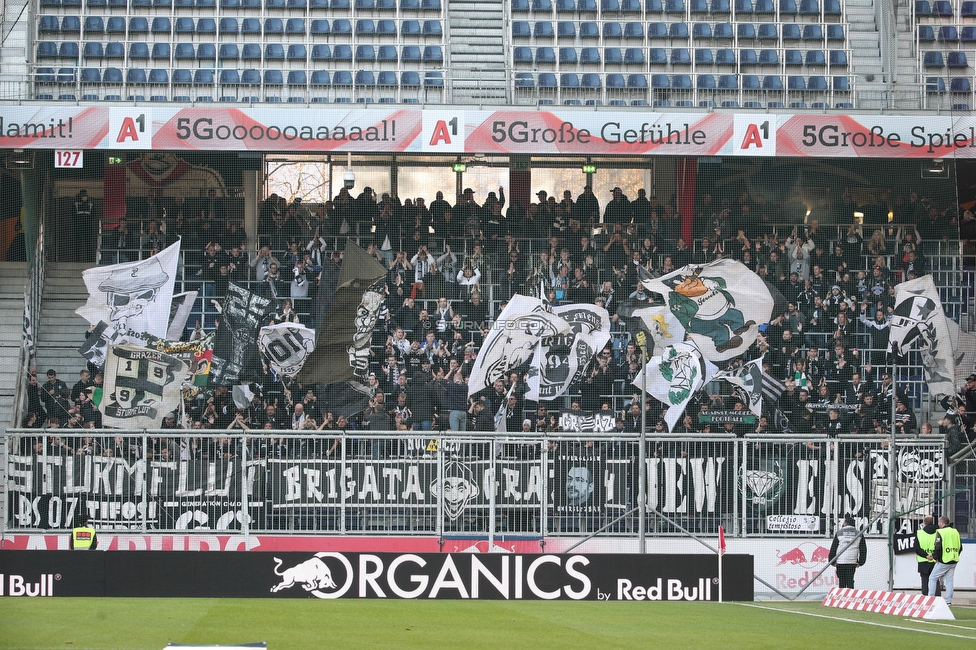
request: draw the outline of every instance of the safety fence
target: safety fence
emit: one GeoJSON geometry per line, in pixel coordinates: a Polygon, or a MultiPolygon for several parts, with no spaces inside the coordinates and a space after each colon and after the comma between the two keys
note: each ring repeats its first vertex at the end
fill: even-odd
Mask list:
{"type": "Polygon", "coordinates": [[[281,431],[192,431],[124,431],[10,430],[6,435],[5,534],[63,530],[87,515],[100,531],[160,532],[217,531],[375,535],[578,537],[596,533],[612,537],[714,535],[721,524],[731,537],[830,537],[839,518],[853,516],[869,537],[888,537],[890,513],[912,512],[909,518],[953,508],[949,501],[944,442],[939,436],[898,440],[892,450],[886,438],[686,437],[647,437],[642,454],[640,437],[599,434],[445,435],[428,432],[319,432],[313,437],[281,431]],[[644,459],[644,482],[638,475],[644,459]]]}

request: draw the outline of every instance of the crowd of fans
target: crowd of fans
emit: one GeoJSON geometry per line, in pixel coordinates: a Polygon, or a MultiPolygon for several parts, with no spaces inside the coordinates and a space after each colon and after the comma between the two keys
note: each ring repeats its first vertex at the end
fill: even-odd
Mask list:
{"type": "MultiPolygon", "coordinates": [[[[712,392],[692,403],[674,431],[682,435],[710,432],[882,434],[890,430],[892,398],[896,431],[904,435],[932,434],[932,424],[918,421],[911,397],[895,385],[886,349],[896,283],[931,271],[922,243],[954,239],[976,226],[972,213],[950,205],[943,208],[926,196],[881,194],[857,200],[850,190],[834,203],[827,195],[810,207],[792,195],[774,204],[745,192],[722,199],[702,192],[689,219],[680,214],[675,197],[663,202],[639,188],[632,200],[617,187],[603,206],[588,186],[575,196],[567,189],[559,199],[540,190],[534,204],[508,203],[502,187],[479,203],[469,188],[453,206],[438,192],[432,202],[376,194],[367,186],[356,198],[344,189],[331,201],[312,207],[271,194],[261,205],[256,250],[249,250],[243,227],[215,192],[191,207],[181,199],[144,198],[135,203],[102,250],[147,256],[182,237],[187,281],[200,281],[210,297],[221,297],[231,281],[273,298],[277,307],[268,320],[319,325],[316,302],[321,277],[338,271],[347,237],[354,238],[388,271],[385,301],[373,336],[368,406],[359,413],[341,413],[322,386],[305,386],[264,366],[245,370],[255,396],[249,405],[240,409],[225,386],[187,400],[185,411],[168,414],[163,429],[307,430],[307,440],[268,438],[249,452],[281,455],[334,454],[338,444],[329,431],[496,431],[501,411],[507,431],[557,432],[560,412],[611,412],[621,434],[639,431],[644,408],[650,432],[666,434],[661,403],[636,395],[631,383],[641,366],[641,355],[617,312],[621,306],[638,307],[662,301],[638,283],[638,267],[654,275],[725,257],[741,261],[784,294],[788,308],[763,327],[755,345],[735,364],[763,356],[768,372],[786,386],[778,401],[768,401],[756,425],[699,423],[700,410],[744,410],[742,396],[712,392]],[[564,401],[527,402],[524,367],[499,380],[483,394],[468,397],[467,378],[481,342],[506,300],[516,293],[537,294],[543,285],[552,304],[595,303],[609,310],[614,335],[564,401]]],[[[101,386],[100,368],[86,368],[71,391],[51,370],[45,384],[29,378],[27,427],[99,428],[101,421],[89,389],[101,386]]],[[[959,397],[962,404],[936,423],[955,447],[972,438],[976,415],[976,374],[959,397]]],[[[158,438],[148,453],[184,456],[239,453],[228,439],[172,438],[158,438]]],[[[75,453],[142,453],[100,437],[71,450],[75,453]]],[[[375,443],[361,450],[375,456],[422,453],[423,445],[375,443]]]]}

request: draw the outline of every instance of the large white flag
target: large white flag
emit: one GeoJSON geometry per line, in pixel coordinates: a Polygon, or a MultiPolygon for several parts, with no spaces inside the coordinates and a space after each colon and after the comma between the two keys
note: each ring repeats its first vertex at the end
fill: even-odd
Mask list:
{"type": "Polygon", "coordinates": [[[189,291],[172,296],[170,318],[167,330],[167,338],[171,340],[180,340],[183,335],[187,321],[191,312],[198,294],[198,291],[189,291]]]}
{"type": "MultiPolygon", "coordinates": [[[[701,352],[691,343],[679,343],[664,349],[660,356],[651,357],[647,364],[647,392],[663,403],[668,407],[665,418],[670,432],[684,412],[685,408],[692,398],[717,372],[717,367],[702,356],[701,352]]],[[[631,383],[638,388],[643,387],[643,370],[631,383]]]]}
{"type": "Polygon", "coordinates": [[[166,339],[175,278],[178,264],[180,245],[179,240],[156,255],[141,261],[86,269],[82,276],[89,293],[88,301],[75,312],[94,326],[103,320],[113,332],[108,338],[114,341],[142,341],[149,335],[166,339]]]}
{"type": "Polygon", "coordinates": [[[508,303],[486,336],[473,365],[469,379],[469,396],[490,386],[510,370],[519,366],[530,360],[540,339],[545,336],[553,336],[570,333],[569,323],[556,315],[547,301],[516,294],[508,303]]]}
{"type": "Polygon", "coordinates": [[[568,323],[570,330],[567,334],[542,337],[537,345],[526,381],[528,388],[526,398],[533,401],[553,399],[565,393],[571,385],[579,381],[592,359],[610,340],[610,318],[605,308],[589,304],[571,304],[555,307],[553,312],[568,323]]]}
{"type": "Polygon", "coordinates": [[[890,323],[889,350],[899,362],[903,361],[911,351],[919,351],[930,395],[953,395],[955,391],[955,362],[949,327],[938,292],[930,275],[926,275],[895,286],[895,305],[890,323]]]}
{"type": "Polygon", "coordinates": [[[722,379],[743,389],[748,397],[750,410],[759,418],[762,414],[763,378],[763,372],[762,368],[763,358],[759,358],[731,369],[720,371],[714,375],[713,379],[722,379]]]}
{"type": "Polygon", "coordinates": [[[181,388],[188,377],[189,367],[185,362],[171,355],[155,350],[133,345],[109,345],[105,368],[103,395],[101,403],[104,424],[111,427],[134,429],[160,427],[165,413],[178,410],[181,400],[181,388]]]}
{"type": "Polygon", "coordinates": [[[262,327],[257,338],[257,344],[262,356],[267,359],[277,374],[292,377],[296,377],[315,347],[316,332],[300,324],[294,323],[280,323],[274,325],[262,327]]]}
{"type": "Polygon", "coordinates": [[[660,352],[664,348],[670,345],[683,342],[685,338],[685,329],[681,322],[667,306],[658,305],[634,310],[631,318],[639,318],[640,329],[646,330],[650,335],[654,343],[653,350],[649,350],[650,353],[660,352]]]}
{"type": "Polygon", "coordinates": [[[713,361],[727,360],[743,354],[756,339],[759,326],[769,321],[781,297],[757,275],[740,262],[729,259],[721,259],[704,265],[691,264],[659,278],[642,279],[642,283],[648,290],[662,295],[670,311],[677,319],[705,357],[713,361]]]}

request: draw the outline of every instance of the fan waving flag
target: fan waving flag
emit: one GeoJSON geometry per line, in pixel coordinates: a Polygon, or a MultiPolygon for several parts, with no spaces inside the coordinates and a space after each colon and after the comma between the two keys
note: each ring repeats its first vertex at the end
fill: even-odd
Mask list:
{"type": "Polygon", "coordinates": [[[567,334],[571,332],[570,326],[565,320],[554,313],[548,302],[539,299],[516,294],[508,303],[485,338],[478,355],[472,367],[468,385],[469,395],[473,395],[488,387],[511,370],[522,365],[531,359],[541,338],[567,334]]]}
{"type": "Polygon", "coordinates": [[[659,352],[669,345],[683,342],[685,337],[685,330],[682,324],[666,306],[638,307],[636,301],[628,298],[619,305],[616,312],[618,317],[624,321],[628,331],[635,333],[643,331],[653,341],[654,347],[648,353],[659,352]]]}
{"type": "Polygon", "coordinates": [[[722,361],[734,358],[745,352],[756,339],[760,325],[769,322],[773,314],[784,310],[783,296],[737,260],[720,259],[705,265],[689,265],[659,278],[644,278],[641,282],[648,290],[662,295],[670,311],[682,325],[705,357],[712,361],[722,361]]]}
{"type": "Polygon", "coordinates": [[[889,350],[898,362],[904,362],[909,353],[916,351],[920,354],[929,393],[933,395],[955,395],[955,362],[949,325],[938,292],[930,275],[925,276],[896,285],[894,310],[890,323],[889,350]]]}
{"type": "Polygon", "coordinates": [[[178,409],[181,401],[181,389],[188,376],[189,368],[185,362],[165,353],[131,345],[109,345],[105,369],[102,403],[103,421],[106,426],[131,429],[157,428],[162,424],[164,413],[178,409]]]}
{"type": "Polygon", "coordinates": [[[383,281],[386,276],[386,270],[380,263],[352,241],[348,241],[345,248],[335,292],[328,316],[322,320],[317,333],[315,348],[308,357],[297,379],[303,384],[320,383],[328,384],[358,380],[364,383],[368,378],[370,355],[370,341],[384,300],[383,281]]]}
{"type": "Polygon", "coordinates": [[[261,328],[257,340],[258,347],[262,355],[271,365],[277,374],[293,377],[298,374],[315,346],[315,331],[296,323],[285,322],[261,328]]]}
{"type": "Polygon", "coordinates": [[[598,351],[602,350],[610,338],[610,320],[608,312],[602,307],[586,304],[573,304],[556,307],[553,312],[565,321],[572,330],[566,334],[542,337],[537,345],[526,381],[528,388],[525,398],[533,401],[553,399],[563,394],[575,383],[581,379],[586,368],[598,351]]]}
{"type": "MultiPolygon", "coordinates": [[[[717,372],[717,367],[710,363],[693,344],[680,343],[664,349],[661,355],[650,358],[647,363],[647,392],[667,406],[667,412],[664,418],[671,432],[691,399],[717,372]]],[[[631,383],[638,388],[643,387],[643,370],[631,383]]]]}
{"type": "Polygon", "coordinates": [[[762,362],[764,358],[759,358],[736,367],[716,373],[713,379],[722,379],[743,389],[748,397],[750,410],[759,418],[762,414],[763,380],[762,362]]]}

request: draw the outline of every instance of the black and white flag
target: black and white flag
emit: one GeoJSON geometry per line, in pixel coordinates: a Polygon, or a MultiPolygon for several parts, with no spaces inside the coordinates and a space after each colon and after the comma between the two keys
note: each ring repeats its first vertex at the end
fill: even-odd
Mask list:
{"type": "Polygon", "coordinates": [[[33,323],[33,315],[31,314],[28,290],[29,289],[25,288],[24,295],[24,309],[23,324],[22,343],[24,350],[24,357],[27,369],[36,368],[36,348],[33,323]]]}
{"type": "Polygon", "coordinates": [[[615,415],[612,413],[606,413],[600,412],[595,414],[590,414],[562,413],[559,418],[559,430],[566,432],[574,432],[601,433],[612,432],[615,427],[615,415]]]}
{"type": "Polygon", "coordinates": [[[300,324],[287,322],[264,327],[260,330],[257,341],[259,351],[277,373],[284,376],[295,377],[304,365],[308,357],[315,348],[315,331],[300,324]]]}
{"type": "Polygon", "coordinates": [[[167,330],[167,339],[179,341],[182,338],[186,324],[197,297],[198,291],[187,291],[173,296],[171,305],[169,322],[167,330]]]}
{"type": "Polygon", "coordinates": [[[890,323],[889,350],[898,362],[904,362],[910,352],[917,351],[920,355],[930,395],[955,395],[955,361],[948,322],[931,275],[925,276],[896,285],[894,309],[890,323]]]}
{"type": "Polygon", "coordinates": [[[262,322],[273,307],[272,300],[249,291],[231,282],[228,288],[216,334],[211,367],[211,385],[232,385],[237,383],[244,369],[249,369],[255,374],[260,365],[256,339],[262,322]]]}
{"type": "Polygon", "coordinates": [[[105,367],[103,395],[101,405],[105,426],[130,429],[157,428],[162,424],[164,413],[177,410],[181,400],[181,389],[188,376],[189,368],[186,363],[169,354],[133,345],[113,345],[108,347],[108,354],[105,367]]]}
{"type": "Polygon", "coordinates": [[[581,380],[588,365],[610,339],[610,319],[607,310],[596,305],[582,304],[570,304],[554,308],[554,313],[565,321],[570,329],[569,333],[542,337],[537,345],[526,381],[528,388],[525,398],[534,401],[554,399],[565,393],[572,385],[581,380]]]}
{"type": "Polygon", "coordinates": [[[712,379],[722,379],[738,387],[742,388],[748,400],[750,410],[758,417],[762,415],[763,382],[762,357],[748,362],[732,369],[720,371],[714,375],[712,379]]]}

